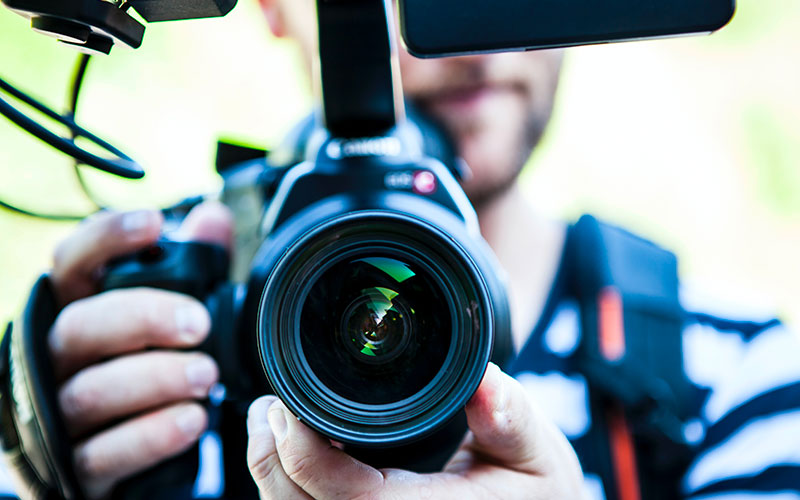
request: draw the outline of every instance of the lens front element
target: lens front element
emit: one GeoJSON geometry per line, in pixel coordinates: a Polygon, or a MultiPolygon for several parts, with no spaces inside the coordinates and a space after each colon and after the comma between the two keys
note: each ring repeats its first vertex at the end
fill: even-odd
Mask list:
{"type": "Polygon", "coordinates": [[[407,345],[411,335],[408,313],[396,291],[382,287],[361,290],[362,295],[353,301],[343,316],[343,324],[340,329],[345,347],[349,349],[357,361],[367,363],[384,363],[396,358],[407,345]]]}
{"type": "Polygon", "coordinates": [[[327,263],[317,277],[311,278],[305,298],[298,331],[302,354],[316,380],[331,393],[331,397],[363,404],[388,404],[404,400],[420,392],[433,381],[444,364],[452,343],[451,298],[443,286],[441,275],[411,255],[390,257],[387,250],[372,250],[368,247],[345,253],[339,260],[327,263]]]}

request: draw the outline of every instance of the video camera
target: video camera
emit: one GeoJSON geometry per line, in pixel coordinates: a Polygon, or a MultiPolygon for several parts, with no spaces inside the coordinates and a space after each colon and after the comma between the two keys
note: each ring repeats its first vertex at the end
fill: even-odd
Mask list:
{"type": "MultiPolygon", "coordinates": [[[[212,315],[212,333],[202,348],[218,361],[228,409],[243,429],[244,407],[255,397],[273,390],[299,419],[370,464],[426,471],[440,470],[467,430],[462,408],[476,390],[490,359],[502,366],[512,355],[509,314],[502,274],[480,234],[476,215],[458,182],[462,169],[446,136],[413,109],[406,110],[399,85],[392,3],[387,0],[317,0],[322,107],[290,135],[288,161],[276,166],[270,157],[220,164],[225,182],[221,199],[249,218],[258,249],[250,262],[247,283],[230,283],[226,251],[213,245],[162,240],[157,245],[109,264],[102,288],[151,286],[187,293],[204,301],[212,315]]],[[[716,30],[734,14],[731,0],[713,0],[700,4],[686,0],[615,0],[602,4],[581,0],[568,5],[522,0],[465,3],[448,0],[399,0],[401,31],[410,52],[424,57],[502,50],[554,47],[716,30]]],[[[47,333],[58,311],[46,276],[37,283],[22,320],[3,337],[0,371],[0,441],[32,497],[77,499],[85,496],[72,469],[71,450],[58,411],[54,378],[45,345],[47,333]]],[[[194,2],[70,0],[3,0],[6,6],[31,19],[32,27],[88,52],[108,54],[115,43],[139,47],[145,27],[127,12],[130,7],[148,22],[225,15],[236,3],[230,0],[198,0],[194,2]]],[[[77,136],[87,137],[117,156],[110,161],[77,147],[72,138],[59,138],[0,99],[0,113],[82,163],[134,179],[144,172],[130,157],[78,126],[72,118],[49,111],[77,136]]],[[[163,484],[186,479],[173,471],[196,467],[186,456],[137,479],[137,487],[115,493],[119,498],[167,491],[163,484]]],[[[5,91],[40,110],[45,108],[3,82],[5,91]]]]}

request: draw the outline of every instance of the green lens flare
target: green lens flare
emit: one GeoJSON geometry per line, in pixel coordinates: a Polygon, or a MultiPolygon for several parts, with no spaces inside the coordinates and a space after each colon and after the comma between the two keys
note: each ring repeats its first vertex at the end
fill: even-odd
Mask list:
{"type": "Polygon", "coordinates": [[[416,275],[406,264],[394,259],[383,257],[371,257],[357,260],[356,262],[363,262],[371,265],[382,271],[391,277],[396,281],[400,283],[416,275]]]}
{"type": "Polygon", "coordinates": [[[393,290],[381,287],[374,287],[369,289],[365,289],[361,291],[364,296],[369,297],[370,301],[368,308],[374,313],[377,320],[376,323],[380,323],[386,315],[388,311],[393,309],[392,299],[398,296],[399,294],[393,290]]]}
{"type": "Polygon", "coordinates": [[[398,331],[397,321],[399,318],[402,322],[403,315],[393,301],[400,295],[397,291],[383,287],[371,287],[361,289],[360,305],[354,308],[349,323],[350,340],[356,345],[356,349],[363,355],[377,358],[383,356],[401,341],[405,332],[403,325],[398,331]]]}
{"type": "Polygon", "coordinates": [[[378,291],[382,294],[390,301],[395,298],[398,294],[399,293],[386,288],[380,287],[376,287],[373,289],[378,291]]]}

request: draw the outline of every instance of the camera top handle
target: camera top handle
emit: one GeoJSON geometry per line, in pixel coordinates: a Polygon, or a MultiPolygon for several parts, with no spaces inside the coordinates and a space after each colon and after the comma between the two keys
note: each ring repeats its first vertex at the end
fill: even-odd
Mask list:
{"type": "Polygon", "coordinates": [[[404,118],[404,110],[393,22],[393,12],[390,0],[317,0],[320,69],[324,123],[331,136],[343,138],[367,137],[383,135],[404,118]]]}

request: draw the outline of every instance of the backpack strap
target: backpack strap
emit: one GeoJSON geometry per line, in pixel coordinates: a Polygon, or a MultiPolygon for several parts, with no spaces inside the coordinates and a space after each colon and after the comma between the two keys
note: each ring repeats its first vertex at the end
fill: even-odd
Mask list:
{"type": "Polygon", "coordinates": [[[576,353],[577,368],[586,377],[593,420],[590,441],[598,456],[597,464],[609,500],[673,499],[679,497],[680,480],[688,464],[691,451],[683,436],[684,421],[688,418],[693,389],[683,370],[682,339],[682,310],[678,298],[677,260],[673,254],[624,230],[601,223],[591,216],[583,216],[569,233],[566,250],[569,268],[568,288],[578,301],[581,312],[581,340],[576,353]]]}

